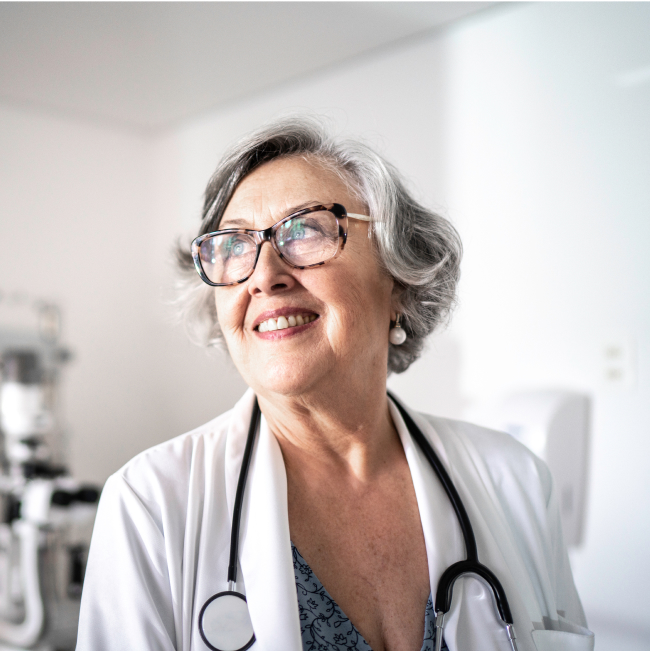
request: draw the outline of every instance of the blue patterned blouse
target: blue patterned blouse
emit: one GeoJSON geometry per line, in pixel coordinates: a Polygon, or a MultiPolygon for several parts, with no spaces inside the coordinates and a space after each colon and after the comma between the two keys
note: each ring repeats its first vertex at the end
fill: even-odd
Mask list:
{"type": "MultiPolygon", "coordinates": [[[[371,647],[341,610],[315,575],[292,542],[293,563],[296,581],[303,651],[372,651],[371,647]]],[[[435,646],[435,616],[431,594],[426,606],[423,646],[420,651],[433,651],[435,646]]],[[[447,647],[443,640],[442,648],[446,651],[447,647]]]]}

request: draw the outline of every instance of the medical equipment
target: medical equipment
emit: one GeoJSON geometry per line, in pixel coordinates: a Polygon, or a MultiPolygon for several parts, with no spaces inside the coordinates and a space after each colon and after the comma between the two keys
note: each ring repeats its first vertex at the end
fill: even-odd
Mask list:
{"type": "Polygon", "coordinates": [[[20,312],[31,319],[0,318],[0,427],[3,447],[0,465],[0,651],[27,649],[38,651],[65,651],[75,649],[79,607],[87,554],[99,493],[98,489],[75,481],[66,471],[63,429],[60,424],[59,395],[60,368],[69,358],[69,352],[58,344],[60,318],[57,306],[23,297],[19,302],[3,301],[1,317],[8,317],[20,312]]]}
{"type": "MultiPolygon", "coordinates": [[[[213,651],[245,651],[256,641],[245,596],[236,590],[239,534],[243,497],[253,448],[259,425],[261,413],[257,400],[255,400],[239,476],[233,513],[228,574],[228,590],[215,594],[206,601],[199,613],[198,628],[203,641],[213,651]]],[[[454,584],[457,579],[466,574],[476,574],[490,586],[499,616],[503,622],[512,651],[517,651],[516,639],[512,616],[504,589],[495,575],[479,561],[476,541],[469,517],[460,497],[450,477],[429,442],[408,413],[390,392],[390,397],[397,407],[412,437],[427,459],[440,481],[453,507],[463,535],[467,558],[452,565],[443,572],[437,588],[435,599],[436,623],[436,651],[440,651],[443,637],[445,615],[450,610],[454,584]]]]}

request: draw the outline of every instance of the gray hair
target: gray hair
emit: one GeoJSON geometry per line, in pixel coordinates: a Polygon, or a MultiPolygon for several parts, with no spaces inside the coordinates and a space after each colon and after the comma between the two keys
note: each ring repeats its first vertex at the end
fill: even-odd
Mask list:
{"type": "MultiPolygon", "coordinates": [[[[369,147],[358,141],[335,141],[319,120],[311,117],[291,117],[274,121],[242,139],[227,151],[207,185],[199,234],[217,230],[225,209],[242,179],[259,166],[276,158],[297,156],[322,163],[337,173],[366,205],[371,216],[370,235],[380,264],[395,281],[399,290],[397,298],[407,339],[401,346],[389,345],[388,370],[397,373],[405,371],[420,355],[426,337],[448,319],[455,302],[462,247],[457,231],[446,219],[422,206],[409,194],[398,171],[369,147]]],[[[181,273],[179,303],[181,315],[193,339],[205,345],[223,346],[223,338],[217,319],[212,288],[202,282],[196,272],[188,246],[177,246],[177,259],[181,273]]]]}

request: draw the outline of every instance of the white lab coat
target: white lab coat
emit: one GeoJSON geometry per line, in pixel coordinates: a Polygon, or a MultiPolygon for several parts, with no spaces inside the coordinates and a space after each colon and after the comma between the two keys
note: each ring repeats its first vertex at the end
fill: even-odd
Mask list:
{"type": "MultiPolygon", "coordinates": [[[[83,593],[77,651],[206,651],[197,629],[197,616],[206,599],[227,588],[227,571],[233,502],[255,395],[249,390],[232,410],[196,430],[143,452],[110,477],[103,491],[93,535],[83,593]]],[[[447,467],[468,512],[477,540],[480,560],[496,574],[506,591],[513,614],[520,651],[588,651],[594,646],[573,582],[561,533],[559,511],[551,477],[545,465],[511,437],[465,423],[411,413],[447,467]]],[[[251,464],[241,520],[239,590],[246,594],[256,638],[252,651],[302,651],[298,609],[288,521],[286,472],[280,448],[263,417],[251,464]]],[[[412,439],[397,409],[391,404],[391,414],[404,448],[414,484],[427,550],[431,589],[434,595],[439,577],[447,566],[465,557],[462,536],[452,508],[430,466],[412,439]]],[[[445,638],[451,651],[498,651],[510,649],[487,587],[477,578],[461,578],[456,584],[453,603],[445,627],[445,638]]]]}

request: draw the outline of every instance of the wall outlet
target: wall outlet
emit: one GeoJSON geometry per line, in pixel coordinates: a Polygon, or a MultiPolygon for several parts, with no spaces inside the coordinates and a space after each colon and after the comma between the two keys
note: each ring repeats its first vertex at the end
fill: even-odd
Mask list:
{"type": "Polygon", "coordinates": [[[605,388],[612,389],[630,390],[636,387],[636,363],[635,348],[630,338],[609,338],[601,342],[599,354],[600,362],[600,381],[605,388]]]}

